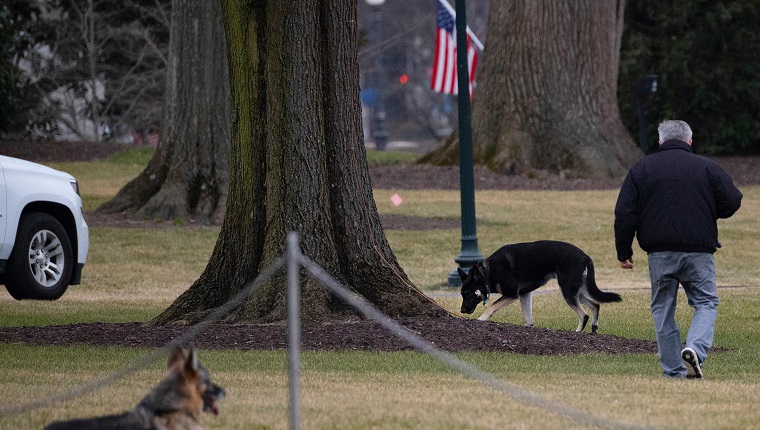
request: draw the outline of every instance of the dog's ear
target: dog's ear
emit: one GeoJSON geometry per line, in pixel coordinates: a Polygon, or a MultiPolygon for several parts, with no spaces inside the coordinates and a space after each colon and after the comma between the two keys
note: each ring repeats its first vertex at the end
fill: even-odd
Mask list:
{"type": "Polygon", "coordinates": [[[183,350],[179,347],[175,345],[170,352],[169,358],[167,364],[167,370],[172,368],[181,366],[185,361],[185,356],[183,350]]]}
{"type": "Polygon", "coordinates": [[[462,280],[463,283],[467,278],[469,276],[459,267],[457,267],[457,271],[461,280],[462,280]]]}
{"type": "Polygon", "coordinates": [[[199,368],[199,360],[195,348],[191,347],[188,355],[185,361],[185,370],[188,372],[197,372],[199,368]]]}

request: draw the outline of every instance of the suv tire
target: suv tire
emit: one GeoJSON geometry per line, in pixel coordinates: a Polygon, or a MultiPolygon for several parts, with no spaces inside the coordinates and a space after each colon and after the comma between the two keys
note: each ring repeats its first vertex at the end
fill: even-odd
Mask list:
{"type": "Polygon", "coordinates": [[[20,220],[15,243],[6,267],[6,288],[12,297],[18,300],[23,299],[55,300],[61,297],[68,287],[73,271],[74,260],[70,238],[62,224],[54,217],[46,213],[30,213],[22,216],[20,220]]]}

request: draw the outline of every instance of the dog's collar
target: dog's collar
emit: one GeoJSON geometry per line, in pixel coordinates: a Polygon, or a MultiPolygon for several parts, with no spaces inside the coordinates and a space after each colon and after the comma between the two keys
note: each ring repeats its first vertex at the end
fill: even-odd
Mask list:
{"type": "Polygon", "coordinates": [[[492,293],[503,294],[500,285],[497,283],[495,286],[495,288],[491,288],[490,283],[487,283],[486,281],[485,286],[486,284],[487,294],[491,295],[490,294],[492,293]]]}
{"type": "Polygon", "coordinates": [[[488,265],[487,260],[483,260],[480,265],[481,274],[483,277],[486,290],[485,298],[483,302],[484,306],[488,304],[489,298],[491,293],[491,289],[489,281],[490,279],[490,269],[488,265]]]}

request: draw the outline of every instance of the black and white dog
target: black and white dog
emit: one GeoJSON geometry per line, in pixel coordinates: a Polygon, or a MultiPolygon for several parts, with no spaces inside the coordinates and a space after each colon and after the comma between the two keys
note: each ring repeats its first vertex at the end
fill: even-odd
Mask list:
{"type": "Polygon", "coordinates": [[[595,282],[593,262],[589,256],[576,246],[565,242],[544,240],[535,242],[510,244],[502,247],[490,256],[474,265],[468,273],[458,269],[462,284],[461,290],[462,300],[461,313],[472,314],[480,302],[487,303],[491,293],[499,293],[503,295],[487,308],[478,319],[485,321],[497,311],[519,299],[526,325],[533,326],[531,292],[544,285],[550,280],[556,278],[565,301],[577,313],[579,322],[576,332],[583,331],[588,321],[589,317],[580,304],[587,306],[592,314],[592,332],[597,333],[600,303],[622,301],[619,294],[599,290],[595,282]]]}

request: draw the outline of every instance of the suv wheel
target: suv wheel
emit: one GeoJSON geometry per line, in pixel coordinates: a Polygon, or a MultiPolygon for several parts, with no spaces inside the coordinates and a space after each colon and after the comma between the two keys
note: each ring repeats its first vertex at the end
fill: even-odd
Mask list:
{"type": "Polygon", "coordinates": [[[68,287],[73,271],[73,254],[70,239],[65,229],[57,219],[47,213],[30,213],[22,217],[20,221],[15,244],[6,267],[6,288],[14,299],[30,299],[53,300],[60,298],[68,287]]]}

